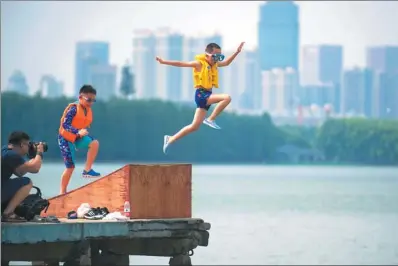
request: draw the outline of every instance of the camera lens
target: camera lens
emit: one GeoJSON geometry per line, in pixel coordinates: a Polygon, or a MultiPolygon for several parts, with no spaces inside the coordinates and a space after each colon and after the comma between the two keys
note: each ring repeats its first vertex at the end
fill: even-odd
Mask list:
{"type": "Polygon", "coordinates": [[[43,146],[43,150],[45,153],[46,151],[47,153],[48,147],[47,143],[43,142],[42,144],[43,146]]]}

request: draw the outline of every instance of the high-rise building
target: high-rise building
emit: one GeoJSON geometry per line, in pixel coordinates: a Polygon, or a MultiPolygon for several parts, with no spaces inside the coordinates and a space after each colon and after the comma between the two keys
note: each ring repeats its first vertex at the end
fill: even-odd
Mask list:
{"type": "Polygon", "coordinates": [[[373,111],[374,105],[377,101],[377,96],[374,92],[374,79],[373,72],[368,69],[354,68],[343,72],[342,84],[341,91],[341,112],[344,114],[355,114],[364,115],[368,117],[375,116],[373,111]]]}
{"type": "MultiPolygon", "coordinates": [[[[183,69],[178,67],[173,67],[162,65],[157,62],[155,73],[156,71],[156,97],[165,100],[176,101],[180,101],[182,97],[182,75],[183,69]]],[[[155,32],[156,44],[155,50],[157,55],[167,60],[181,61],[183,56],[183,36],[167,28],[163,28],[165,29],[160,29],[155,32]]],[[[151,59],[155,60],[155,58],[151,59]]]]}
{"type": "Polygon", "coordinates": [[[134,31],[133,44],[133,62],[135,73],[135,77],[136,98],[156,98],[156,85],[158,77],[156,72],[158,63],[155,59],[157,55],[156,52],[156,39],[155,34],[151,31],[147,29],[140,29],[134,31]]]}
{"type": "Polygon", "coordinates": [[[156,98],[165,100],[178,101],[182,98],[182,77],[183,69],[159,64],[155,59],[158,56],[167,60],[182,60],[183,54],[183,36],[167,28],[163,28],[155,31],[147,30],[143,29],[134,31],[133,48],[133,58],[136,94],[136,98],[156,98]]]}
{"type": "Polygon", "coordinates": [[[317,85],[309,85],[301,86],[299,95],[300,101],[300,105],[307,106],[315,105],[321,107],[327,105],[327,104],[332,106],[334,111],[336,110],[335,103],[340,101],[339,95],[336,92],[336,86],[332,83],[320,83],[317,85]]]}
{"type": "Polygon", "coordinates": [[[41,93],[43,97],[50,98],[58,98],[63,96],[64,92],[64,86],[63,82],[57,81],[55,77],[51,75],[43,75],[41,78],[39,86],[39,90],[41,93]]]}
{"type": "MultiPolygon", "coordinates": [[[[237,110],[241,109],[248,110],[260,110],[261,108],[262,89],[261,84],[261,74],[259,66],[257,51],[253,51],[243,50],[232,64],[222,69],[224,78],[223,91],[231,95],[232,99],[230,106],[231,109],[237,110]]],[[[234,52],[229,52],[225,54],[231,54],[234,52]]]]}
{"type": "Polygon", "coordinates": [[[288,68],[284,69],[273,69],[270,71],[262,71],[262,104],[263,110],[278,115],[287,115],[292,114],[293,108],[295,107],[294,98],[294,92],[298,90],[299,83],[298,82],[298,73],[292,68],[288,68]]]}
{"type": "Polygon", "coordinates": [[[10,77],[9,77],[7,86],[5,89],[5,91],[10,91],[18,93],[23,95],[27,95],[29,92],[29,88],[27,84],[26,78],[22,71],[19,70],[15,70],[10,77]]]}
{"type": "Polygon", "coordinates": [[[383,118],[391,118],[398,119],[398,72],[392,72],[388,73],[382,72],[378,72],[375,74],[374,91],[374,102],[373,112],[376,117],[383,118]]]}
{"type": "MultiPolygon", "coordinates": [[[[216,34],[212,36],[196,37],[192,37],[184,38],[183,50],[182,61],[191,61],[195,60],[195,56],[199,54],[203,54],[208,43],[216,43],[222,47],[222,35],[216,34]]],[[[182,71],[182,100],[189,102],[193,100],[194,89],[192,73],[192,69],[188,68],[184,68],[182,71]]],[[[224,91],[226,88],[223,78],[224,74],[224,69],[219,69],[219,83],[220,87],[217,91],[224,91]]],[[[228,53],[225,54],[228,56],[228,53]]]]}
{"type": "Polygon", "coordinates": [[[299,55],[299,7],[291,1],[268,1],[260,7],[260,20],[258,26],[258,35],[260,66],[262,71],[270,70],[274,68],[285,68],[290,67],[296,70],[298,69],[299,55]]]}
{"type": "Polygon", "coordinates": [[[384,72],[389,73],[394,72],[398,72],[398,46],[381,46],[377,47],[371,47],[367,49],[366,64],[368,68],[374,71],[379,72],[384,72]]]}
{"type": "Polygon", "coordinates": [[[372,95],[374,95],[374,104],[372,110],[372,116],[384,118],[398,118],[397,102],[398,96],[398,85],[397,81],[398,71],[398,46],[380,46],[376,47],[371,47],[367,49],[366,66],[374,72],[374,83],[372,95]]]}
{"type": "Polygon", "coordinates": [[[97,64],[90,67],[89,72],[88,83],[96,89],[97,93],[96,97],[97,99],[107,101],[112,97],[116,96],[116,73],[117,71],[116,66],[112,66],[107,64],[97,64]]]}
{"type": "MultiPolygon", "coordinates": [[[[242,52],[239,56],[235,58],[234,62],[230,65],[223,68],[219,68],[223,73],[224,79],[224,83],[222,84],[223,92],[228,94],[231,96],[232,100],[229,106],[228,105],[228,110],[238,110],[243,108],[242,103],[243,96],[246,89],[246,79],[247,81],[246,72],[246,52],[242,52]]],[[[224,52],[227,54],[234,53],[232,52],[224,52]]]]}
{"type": "Polygon", "coordinates": [[[341,76],[343,68],[343,47],[339,45],[308,45],[303,47],[302,59],[303,63],[301,73],[300,83],[305,86],[310,85],[318,85],[322,83],[327,83],[340,84],[341,80],[341,76]]]}
{"type": "Polygon", "coordinates": [[[82,41],[77,43],[76,42],[75,59],[75,95],[78,95],[79,90],[81,86],[88,83],[90,74],[89,71],[92,65],[101,64],[99,65],[109,64],[109,43],[105,42],[93,41],[82,41]]]}

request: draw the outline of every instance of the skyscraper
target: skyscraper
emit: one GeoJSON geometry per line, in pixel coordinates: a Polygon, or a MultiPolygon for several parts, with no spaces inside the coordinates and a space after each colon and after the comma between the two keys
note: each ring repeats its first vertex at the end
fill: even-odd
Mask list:
{"type": "Polygon", "coordinates": [[[303,67],[301,73],[301,85],[316,85],[322,83],[328,83],[339,84],[341,81],[341,76],[343,68],[343,47],[339,45],[317,45],[315,46],[309,45],[303,47],[303,67]]]}
{"type": "MultiPolygon", "coordinates": [[[[162,65],[155,61],[155,57],[151,59],[157,63],[155,73],[156,71],[156,97],[164,100],[179,101],[182,97],[182,68],[162,65]]],[[[169,60],[173,60],[178,61],[182,60],[183,54],[183,36],[167,28],[163,28],[165,29],[160,29],[155,32],[156,44],[155,48],[156,54],[164,59],[169,60]]]]}
{"type": "Polygon", "coordinates": [[[136,98],[156,98],[156,80],[160,77],[158,77],[156,72],[158,63],[155,59],[157,55],[156,52],[156,38],[153,32],[147,29],[140,29],[134,31],[133,44],[133,61],[135,78],[136,98]]]}
{"type": "Polygon", "coordinates": [[[260,110],[261,108],[262,89],[261,84],[261,76],[260,65],[258,59],[258,49],[253,51],[246,51],[245,55],[246,57],[246,79],[244,97],[244,101],[243,103],[245,108],[256,110],[260,110]]]}
{"type": "Polygon", "coordinates": [[[43,97],[52,98],[56,98],[61,97],[64,93],[63,88],[64,90],[63,83],[64,82],[57,81],[55,77],[51,75],[43,75],[41,78],[39,86],[39,90],[41,93],[43,97]]]}
{"type": "Polygon", "coordinates": [[[340,97],[341,79],[343,68],[343,47],[339,45],[308,45],[303,47],[302,52],[303,65],[302,65],[300,82],[303,87],[301,93],[301,103],[305,104],[309,102],[322,105],[327,104],[332,104],[334,112],[340,112],[340,97]]]}
{"type": "Polygon", "coordinates": [[[269,71],[264,71],[261,73],[262,77],[262,83],[263,93],[262,98],[263,110],[279,115],[286,115],[293,110],[293,93],[297,90],[298,86],[298,73],[292,68],[288,68],[284,69],[273,69],[269,71]]]}
{"type": "Polygon", "coordinates": [[[109,64],[109,43],[105,42],[89,41],[84,41],[76,43],[75,58],[75,96],[78,95],[79,90],[82,85],[88,83],[90,75],[89,70],[92,65],[101,64],[109,64]]]}
{"type": "Polygon", "coordinates": [[[26,78],[23,72],[19,70],[15,70],[10,77],[9,77],[7,86],[5,89],[5,91],[10,91],[25,95],[27,95],[29,92],[29,88],[27,83],[26,78]]]}
{"type": "Polygon", "coordinates": [[[373,72],[367,69],[354,68],[343,72],[342,84],[341,99],[341,111],[346,114],[349,113],[360,114],[365,115],[369,117],[373,115],[371,111],[373,106],[377,100],[376,96],[373,92],[373,87],[374,83],[373,78],[373,72]]]}
{"type": "Polygon", "coordinates": [[[88,83],[92,85],[97,91],[97,99],[108,101],[111,97],[116,95],[116,70],[117,72],[116,66],[112,66],[107,64],[97,64],[90,67],[89,72],[88,83]]]}
{"type": "Polygon", "coordinates": [[[373,89],[374,101],[374,105],[372,109],[373,113],[376,117],[391,118],[398,118],[397,102],[398,96],[398,46],[381,46],[377,47],[371,47],[367,49],[366,63],[368,68],[374,72],[375,79],[373,89]]]}
{"type": "Polygon", "coordinates": [[[296,70],[298,69],[299,55],[299,11],[298,6],[291,1],[268,1],[260,7],[260,20],[258,26],[258,37],[260,61],[260,66],[262,71],[269,70],[276,68],[285,68],[290,67],[296,70]]]}
{"type": "MultiPolygon", "coordinates": [[[[243,50],[236,58],[232,64],[222,69],[223,73],[224,81],[222,85],[223,87],[223,91],[231,95],[232,99],[230,106],[231,109],[260,110],[261,106],[262,89],[261,84],[261,73],[259,69],[259,65],[257,51],[253,51],[243,50]]],[[[236,51],[226,52],[227,55],[235,52],[236,51]]]]}
{"type": "Polygon", "coordinates": [[[377,47],[371,47],[367,49],[366,64],[368,68],[374,71],[379,72],[387,72],[389,73],[394,72],[398,72],[398,46],[381,46],[377,47]]]}
{"type": "Polygon", "coordinates": [[[377,117],[382,118],[391,118],[398,119],[398,72],[377,72],[375,76],[374,97],[375,107],[374,105],[373,111],[377,117]]]}

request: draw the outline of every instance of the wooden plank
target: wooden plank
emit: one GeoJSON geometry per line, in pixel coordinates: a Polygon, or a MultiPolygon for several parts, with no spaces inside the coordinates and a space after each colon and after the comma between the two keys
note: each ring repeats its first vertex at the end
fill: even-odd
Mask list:
{"type": "Polygon", "coordinates": [[[48,212],[42,215],[54,215],[57,217],[67,217],[67,213],[71,211],[76,211],[82,203],[87,203],[94,207],[106,207],[112,212],[118,211],[123,212],[124,202],[129,201],[131,206],[130,217],[137,219],[184,218],[192,218],[192,165],[188,164],[164,164],[142,165],[139,164],[135,165],[127,165],[93,182],[62,195],[49,199],[50,205],[48,212]]]}

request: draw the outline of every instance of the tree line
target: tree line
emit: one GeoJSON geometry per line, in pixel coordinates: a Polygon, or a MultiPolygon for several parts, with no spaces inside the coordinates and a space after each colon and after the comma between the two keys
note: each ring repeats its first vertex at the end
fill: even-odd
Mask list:
{"type": "Polygon", "coordinates": [[[341,162],[359,164],[388,165],[398,165],[398,121],[394,120],[381,120],[358,118],[350,119],[337,119],[329,120],[318,130],[315,145],[324,152],[327,161],[341,162]]]}
{"type": "MultiPolygon", "coordinates": [[[[107,102],[99,101],[93,105],[94,121],[88,132],[100,141],[99,161],[152,162],[234,163],[280,163],[277,148],[287,144],[303,148],[317,148],[324,152],[327,161],[375,164],[396,164],[398,160],[398,123],[391,121],[377,121],[361,119],[337,120],[329,120],[319,128],[287,127],[276,127],[267,113],[260,116],[251,116],[222,113],[218,121],[223,130],[215,130],[204,126],[197,132],[179,141],[171,146],[167,156],[162,153],[163,135],[172,134],[192,121],[194,108],[172,103],[154,100],[135,100],[113,99],[107,102]]],[[[3,144],[7,142],[7,135],[14,130],[24,130],[36,141],[47,141],[49,148],[45,158],[62,162],[57,142],[57,135],[63,110],[73,99],[63,98],[51,99],[43,98],[38,95],[31,97],[8,92],[4,92],[1,101],[1,139],[3,144]]],[[[85,159],[85,152],[79,152],[78,158],[85,159]]]]}

